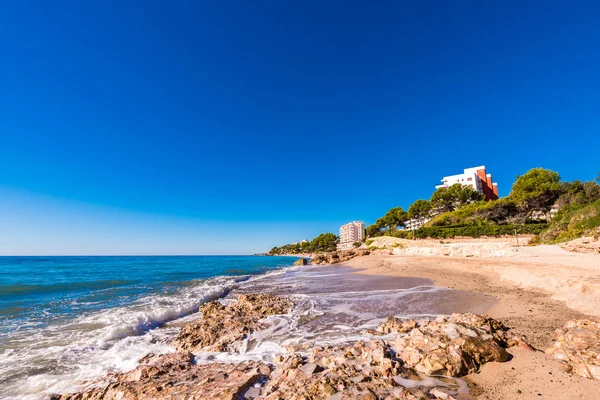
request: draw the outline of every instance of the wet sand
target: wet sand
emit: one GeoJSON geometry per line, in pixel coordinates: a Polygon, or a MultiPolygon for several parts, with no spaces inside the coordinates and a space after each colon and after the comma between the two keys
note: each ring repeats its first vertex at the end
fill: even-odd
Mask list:
{"type": "Polygon", "coordinates": [[[248,285],[242,289],[231,292],[230,297],[236,297],[241,293],[267,293],[283,296],[290,296],[295,304],[291,314],[294,321],[289,323],[294,329],[283,330],[277,335],[271,335],[269,339],[283,346],[294,344],[337,344],[351,342],[368,336],[364,334],[365,329],[374,329],[389,316],[418,319],[456,312],[461,313],[484,313],[496,304],[496,297],[462,290],[454,290],[434,285],[433,280],[421,277],[387,276],[365,274],[366,270],[360,270],[345,266],[334,265],[332,266],[308,266],[248,285]]]}
{"type": "Polygon", "coordinates": [[[520,334],[525,335],[537,351],[531,351],[521,348],[512,348],[510,352],[514,358],[507,363],[487,363],[479,373],[470,375],[465,379],[471,384],[472,394],[482,399],[600,399],[600,382],[587,379],[564,372],[560,363],[542,352],[552,344],[555,329],[564,325],[569,320],[589,317],[583,313],[566,306],[564,301],[556,300],[552,292],[532,287],[525,288],[509,279],[502,279],[497,270],[515,268],[527,268],[534,264],[561,264],[556,258],[528,260],[508,258],[486,259],[450,257],[405,257],[381,255],[372,255],[351,260],[345,264],[355,268],[356,274],[377,275],[388,277],[401,276],[430,279],[437,285],[481,295],[494,296],[498,301],[486,310],[490,316],[500,320],[520,334]]]}

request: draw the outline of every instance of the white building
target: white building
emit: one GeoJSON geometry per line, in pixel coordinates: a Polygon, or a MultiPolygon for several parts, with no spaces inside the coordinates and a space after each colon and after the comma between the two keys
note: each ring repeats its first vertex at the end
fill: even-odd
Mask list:
{"type": "Polygon", "coordinates": [[[404,224],[404,228],[407,230],[415,230],[420,228],[421,227],[431,219],[429,218],[421,220],[419,219],[411,219],[407,220],[404,224]]]}
{"type": "Polygon", "coordinates": [[[308,243],[309,241],[305,239],[301,240],[300,242],[296,242],[290,243],[293,245],[301,245],[305,243],[308,243]]]}
{"type": "Polygon", "coordinates": [[[337,246],[337,250],[344,250],[353,248],[354,242],[359,242],[363,240],[365,235],[365,229],[364,222],[360,221],[354,221],[340,227],[340,240],[337,246]]]}
{"type": "Polygon", "coordinates": [[[485,166],[477,166],[479,167],[466,168],[462,174],[447,176],[442,179],[442,184],[435,187],[438,189],[451,186],[457,183],[467,186],[471,186],[475,190],[483,194],[486,200],[498,200],[498,190],[497,183],[492,183],[492,175],[487,173],[485,166]]]}

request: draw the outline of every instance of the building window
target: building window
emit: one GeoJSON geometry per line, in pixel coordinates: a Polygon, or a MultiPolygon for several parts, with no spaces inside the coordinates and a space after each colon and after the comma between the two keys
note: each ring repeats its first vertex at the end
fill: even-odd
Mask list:
{"type": "Polygon", "coordinates": [[[471,181],[472,181],[472,178],[470,177],[466,180],[471,181]]]}

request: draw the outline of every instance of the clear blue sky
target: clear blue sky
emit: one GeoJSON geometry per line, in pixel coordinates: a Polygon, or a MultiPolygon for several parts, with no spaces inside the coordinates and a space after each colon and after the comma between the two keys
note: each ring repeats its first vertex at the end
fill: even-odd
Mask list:
{"type": "Polygon", "coordinates": [[[214,254],[255,252],[337,229],[340,224],[354,219],[370,223],[394,206],[406,207],[416,199],[429,197],[442,176],[461,172],[463,168],[485,164],[505,196],[516,176],[537,165],[558,171],[564,179],[593,180],[600,168],[600,6],[597,2],[523,1],[410,1],[177,1],[173,2],[83,1],[23,1],[3,3],[0,23],[0,254],[214,254]]]}

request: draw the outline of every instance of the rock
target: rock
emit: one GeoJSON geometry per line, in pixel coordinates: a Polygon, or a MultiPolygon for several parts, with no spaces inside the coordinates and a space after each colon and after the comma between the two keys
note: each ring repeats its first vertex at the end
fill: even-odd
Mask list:
{"type": "Polygon", "coordinates": [[[438,389],[434,388],[435,389],[430,390],[429,394],[430,393],[436,397],[437,399],[446,400],[454,400],[454,398],[446,393],[438,389]]]}
{"type": "Polygon", "coordinates": [[[396,333],[388,342],[389,347],[406,366],[426,375],[437,375],[462,376],[478,370],[480,366],[490,361],[504,362],[508,360],[509,356],[505,349],[510,343],[517,344],[517,339],[507,336],[506,329],[501,323],[486,316],[478,316],[471,314],[454,314],[450,316],[439,317],[434,320],[412,321],[404,321],[394,318],[390,318],[377,328],[378,332],[389,334],[396,333]]]}
{"type": "Polygon", "coordinates": [[[569,251],[586,253],[599,254],[600,252],[600,227],[597,230],[596,236],[592,237],[586,237],[569,241],[560,245],[564,249],[569,251]]]}
{"type": "Polygon", "coordinates": [[[597,380],[600,380],[600,321],[595,321],[585,319],[567,322],[563,329],[556,329],[556,340],[553,347],[546,351],[557,359],[566,362],[564,369],[584,377],[597,380]]]}
{"type": "Polygon", "coordinates": [[[193,364],[193,356],[189,353],[184,352],[157,356],[151,356],[146,359],[144,364],[129,372],[114,375],[103,381],[95,382],[91,388],[78,393],[62,395],[54,398],[62,400],[104,400],[115,399],[126,400],[183,398],[190,400],[213,399],[233,400],[238,398],[255,383],[265,378],[260,371],[271,371],[266,365],[255,362],[245,362],[238,364],[193,364]]]}
{"type": "MultiPolygon", "coordinates": [[[[390,318],[373,331],[374,335],[385,335],[382,339],[362,340],[351,344],[335,346],[317,346],[313,344],[302,348],[302,352],[277,355],[274,367],[258,362],[246,362],[238,364],[194,364],[194,356],[187,351],[156,356],[152,354],[142,358],[138,367],[126,373],[113,375],[103,382],[97,382],[89,389],[70,395],[57,396],[55,400],[84,400],[117,399],[121,400],[175,398],[196,399],[265,399],[269,400],[292,399],[358,399],[451,400],[461,386],[446,382],[440,388],[415,385],[420,373],[458,376],[475,371],[487,361],[506,361],[508,353],[503,349],[511,343],[521,343],[522,339],[515,339],[501,323],[488,317],[469,314],[456,314],[429,320],[413,321],[390,318]]],[[[261,326],[257,321],[266,315],[285,312],[292,305],[288,300],[266,295],[243,295],[237,301],[225,306],[219,303],[209,303],[202,307],[203,319],[208,318],[221,326],[220,336],[229,338],[223,341],[216,337],[201,324],[181,338],[185,346],[198,347],[202,341],[209,343],[208,348],[224,345],[240,332],[232,321],[239,318],[246,329],[257,329],[261,326]]],[[[585,339],[591,335],[581,334],[585,339]]]]}
{"type": "Polygon", "coordinates": [[[311,260],[311,264],[316,265],[334,264],[342,262],[347,261],[355,257],[369,255],[370,253],[370,249],[357,248],[353,249],[332,252],[326,253],[319,253],[314,256],[311,260]]]}
{"type": "Polygon", "coordinates": [[[296,260],[293,265],[298,266],[303,266],[308,264],[308,260],[305,258],[301,258],[297,260],[296,260]]]}
{"type": "Polygon", "coordinates": [[[384,341],[378,340],[360,341],[351,345],[339,346],[314,346],[306,358],[296,353],[279,358],[277,366],[266,383],[262,393],[265,400],[290,399],[409,399],[413,400],[436,399],[432,394],[424,393],[417,389],[400,389],[393,378],[405,373],[400,360],[395,359],[384,341]],[[314,369],[314,365],[319,367],[310,374],[304,373],[304,367],[314,369]],[[356,348],[360,351],[351,351],[356,348]]]}
{"type": "Polygon", "coordinates": [[[288,299],[267,294],[244,294],[239,296],[238,300],[225,306],[217,301],[206,303],[200,307],[202,318],[183,327],[173,342],[174,347],[180,351],[238,351],[247,335],[256,330],[267,328],[266,324],[259,322],[268,315],[287,314],[293,303],[288,299]]]}
{"type": "Polygon", "coordinates": [[[251,400],[255,399],[259,397],[260,397],[261,391],[262,390],[258,387],[253,387],[249,389],[248,389],[244,395],[244,399],[251,400]]]}
{"type": "Polygon", "coordinates": [[[307,375],[311,375],[317,371],[318,367],[316,364],[312,363],[308,363],[299,368],[307,375]]]}
{"type": "Polygon", "coordinates": [[[452,389],[446,386],[438,388],[427,388],[425,392],[414,386],[403,388],[397,386],[420,373],[438,375],[461,376],[478,370],[480,366],[489,361],[506,361],[508,357],[505,347],[520,343],[524,340],[507,333],[507,328],[499,322],[486,316],[467,314],[455,314],[451,316],[439,317],[433,320],[407,321],[391,318],[377,328],[374,334],[386,335],[385,340],[375,340],[359,341],[351,345],[339,346],[314,346],[305,357],[297,353],[279,357],[274,371],[265,385],[262,393],[265,399],[271,400],[293,398],[319,399],[323,398],[342,399],[432,399],[453,400],[452,389]]]}

